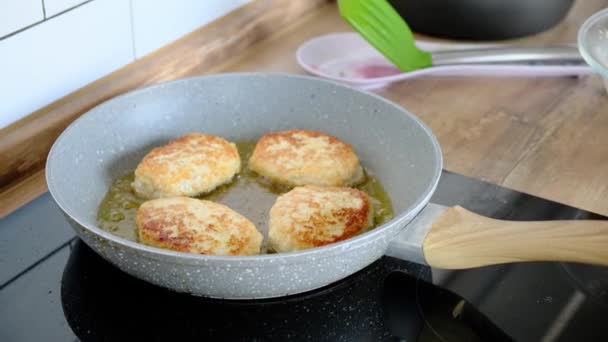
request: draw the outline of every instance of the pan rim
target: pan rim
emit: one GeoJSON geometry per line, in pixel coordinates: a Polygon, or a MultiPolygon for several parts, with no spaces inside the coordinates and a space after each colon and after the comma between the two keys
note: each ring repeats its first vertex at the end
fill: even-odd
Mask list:
{"type": "Polygon", "coordinates": [[[368,91],[360,90],[338,82],[305,75],[300,75],[276,72],[229,72],[210,75],[203,75],[181,78],[175,80],[157,83],[136,89],[120,94],[98,104],[81,115],[68,126],[64,130],[52,145],[47,158],[47,165],[45,169],[45,176],[50,194],[63,213],[79,225],[95,235],[107,241],[135,250],[148,253],[154,256],[176,258],[193,262],[251,262],[289,260],[287,259],[311,257],[318,255],[330,256],[345,250],[354,244],[361,244],[383,235],[385,230],[396,224],[401,224],[405,221],[410,220],[429,202],[438,184],[443,167],[443,159],[439,143],[429,127],[419,118],[404,108],[389,100],[368,91]],[[61,200],[60,190],[56,189],[53,179],[55,178],[49,165],[53,164],[56,151],[71,130],[76,129],[79,122],[96,109],[110,102],[135,95],[142,92],[153,91],[153,89],[198,79],[211,79],[216,78],[239,77],[244,76],[293,78],[325,83],[352,91],[363,93],[389,105],[406,115],[416,123],[428,137],[432,145],[434,156],[437,161],[431,180],[424,191],[414,203],[387,222],[367,232],[345,240],[327,245],[298,251],[272,254],[263,254],[247,256],[209,255],[181,252],[149,246],[117,236],[94,225],[87,224],[61,200]]]}

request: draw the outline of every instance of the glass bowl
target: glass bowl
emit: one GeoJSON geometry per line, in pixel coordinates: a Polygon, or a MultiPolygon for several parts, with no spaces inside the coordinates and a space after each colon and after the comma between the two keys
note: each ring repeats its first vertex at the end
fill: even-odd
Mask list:
{"type": "Polygon", "coordinates": [[[581,54],[585,61],[590,65],[593,70],[602,76],[605,86],[608,92],[608,8],[596,13],[587,19],[580,28],[578,34],[578,47],[581,54]]]}

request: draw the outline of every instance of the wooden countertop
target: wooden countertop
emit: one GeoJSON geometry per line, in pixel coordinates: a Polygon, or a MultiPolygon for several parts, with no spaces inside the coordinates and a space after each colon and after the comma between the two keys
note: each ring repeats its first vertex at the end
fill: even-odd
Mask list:
{"type": "MultiPolygon", "coordinates": [[[[455,77],[415,79],[401,82],[376,92],[408,109],[429,125],[437,136],[442,147],[445,165],[445,169],[608,216],[608,96],[598,76],[579,78],[495,78],[485,77],[473,78],[455,77]]],[[[238,58],[223,65],[215,71],[270,71],[296,73],[305,73],[295,62],[294,52],[301,43],[313,37],[330,32],[350,31],[349,27],[342,21],[334,4],[329,4],[277,35],[257,45],[238,58]]],[[[525,43],[538,42],[575,42],[578,28],[588,16],[608,5],[608,1],[576,1],[568,17],[556,27],[541,34],[520,40],[525,43]]]]}
{"type": "MultiPolygon", "coordinates": [[[[598,76],[578,78],[512,78],[468,77],[422,78],[400,82],[376,92],[413,112],[430,126],[442,145],[445,169],[605,215],[608,211],[608,133],[608,97],[598,76]]],[[[204,73],[243,71],[270,71],[303,74],[295,59],[295,51],[300,44],[313,37],[330,32],[352,31],[339,16],[335,3],[322,5],[323,1],[298,2],[278,0],[258,0],[235,12],[230,19],[229,45],[247,47],[235,57],[227,58],[227,53],[206,53],[209,46],[222,46],[212,34],[218,34],[217,27],[197,32],[74,93],[5,130],[5,143],[0,142],[0,159],[1,163],[15,162],[13,170],[23,170],[25,166],[40,165],[0,192],[0,212],[7,213],[47,190],[43,170],[44,158],[56,134],[78,115],[101,101],[120,93],[146,84],[204,73]],[[23,146],[25,130],[47,145],[23,146]],[[260,42],[262,34],[272,29],[270,23],[290,23],[260,42]],[[52,130],[42,130],[37,123],[48,123],[52,130]],[[253,33],[246,36],[240,33],[246,29],[253,33]],[[288,15],[276,9],[288,8],[288,15]]],[[[591,14],[608,5],[608,0],[577,1],[566,19],[548,32],[520,40],[525,43],[544,42],[575,42],[578,27],[591,14]]]]}

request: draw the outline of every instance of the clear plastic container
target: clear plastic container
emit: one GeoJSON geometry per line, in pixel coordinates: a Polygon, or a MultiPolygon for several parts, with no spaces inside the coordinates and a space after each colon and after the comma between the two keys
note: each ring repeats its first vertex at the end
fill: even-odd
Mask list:
{"type": "Polygon", "coordinates": [[[608,90],[608,8],[596,13],[587,19],[580,28],[578,34],[578,44],[579,50],[584,59],[591,67],[595,71],[602,76],[607,92],[608,90]]]}

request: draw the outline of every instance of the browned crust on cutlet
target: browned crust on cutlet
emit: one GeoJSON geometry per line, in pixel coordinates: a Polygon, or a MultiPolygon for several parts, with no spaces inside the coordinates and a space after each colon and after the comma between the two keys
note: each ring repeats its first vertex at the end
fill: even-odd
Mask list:
{"type": "Polygon", "coordinates": [[[262,237],[251,222],[226,206],[214,202],[182,197],[173,197],[154,200],[145,202],[137,211],[136,222],[140,242],[153,246],[183,252],[202,254],[231,255],[250,255],[259,253],[262,237]]]}
{"type": "Polygon", "coordinates": [[[307,185],[330,186],[339,186],[348,185],[355,181],[361,170],[358,158],[352,146],[333,136],[318,131],[298,129],[290,130],[266,134],[257,142],[249,162],[249,168],[261,175],[273,181],[292,186],[307,185]]]}
{"type": "Polygon", "coordinates": [[[153,198],[184,195],[193,196],[211,191],[220,185],[229,182],[240,169],[240,158],[236,145],[218,136],[199,133],[190,133],[174,140],[163,146],[155,148],[148,153],[137,167],[135,171],[136,181],[133,186],[140,195],[153,198]]]}
{"type": "Polygon", "coordinates": [[[307,186],[295,188],[286,194],[279,197],[271,210],[270,233],[270,244],[279,251],[303,249],[321,246],[347,239],[361,233],[372,225],[372,209],[369,197],[363,192],[357,189],[342,187],[326,187],[307,186]]]}

